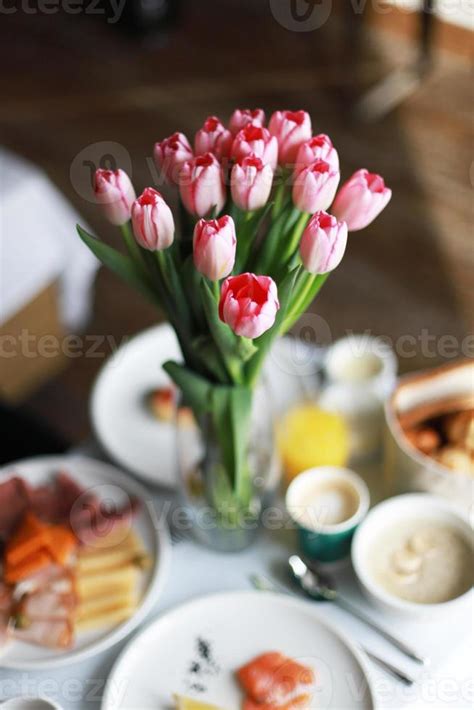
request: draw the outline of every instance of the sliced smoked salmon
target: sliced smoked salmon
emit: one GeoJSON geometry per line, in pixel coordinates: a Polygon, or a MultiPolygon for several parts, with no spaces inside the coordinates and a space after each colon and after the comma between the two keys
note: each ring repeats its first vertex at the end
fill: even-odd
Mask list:
{"type": "Polygon", "coordinates": [[[258,703],[249,698],[246,698],[242,706],[242,710],[302,710],[309,709],[312,696],[307,694],[301,695],[294,698],[283,705],[267,704],[258,703]]]}
{"type": "Polygon", "coordinates": [[[305,686],[311,686],[316,681],[313,670],[289,658],[278,652],[270,652],[260,655],[239,669],[236,673],[237,679],[248,697],[259,704],[266,704],[270,706],[284,706],[289,700],[298,691],[303,691],[305,686]]]}

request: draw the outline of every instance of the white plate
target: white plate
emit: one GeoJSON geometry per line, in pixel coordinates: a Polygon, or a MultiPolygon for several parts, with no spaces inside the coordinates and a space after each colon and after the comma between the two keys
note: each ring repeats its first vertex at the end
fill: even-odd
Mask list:
{"type": "Polygon", "coordinates": [[[366,672],[365,662],[360,653],[337,632],[323,622],[303,602],[261,592],[233,592],[200,598],[165,614],[137,636],[122,653],[109,678],[103,699],[102,710],[171,710],[173,691],[219,705],[226,710],[236,710],[241,707],[242,695],[234,679],[233,672],[258,654],[273,650],[279,651],[314,668],[317,679],[317,687],[311,708],[342,710],[373,710],[375,705],[366,672]],[[200,638],[209,644],[214,665],[203,663],[197,648],[200,638]],[[201,663],[202,672],[192,673],[191,668],[194,662],[201,663]],[[206,690],[192,690],[193,683],[201,684],[206,690]]]}
{"type": "MultiPolygon", "coordinates": [[[[119,348],[105,364],[97,378],[91,395],[90,412],[95,435],[109,456],[121,466],[150,482],[171,488],[176,486],[176,460],[174,425],[157,421],[145,406],[144,399],[150,390],[170,384],[170,380],[161,367],[167,359],[183,361],[175,334],[169,324],[162,324],[143,331],[119,348]]],[[[277,341],[267,360],[266,373],[272,392],[272,403],[280,410],[315,386],[321,355],[317,349],[299,341],[287,338],[277,341]]]]}
{"type": "Polygon", "coordinates": [[[153,483],[171,487],[175,486],[176,460],[173,425],[157,421],[147,409],[144,399],[151,390],[171,383],[162,366],[167,359],[183,361],[174,331],[169,325],[165,324],[148,329],[139,334],[122,346],[108,359],[95,382],[91,397],[90,413],[95,434],[108,455],[123,467],[153,483]]]}
{"type": "Polygon", "coordinates": [[[63,470],[70,474],[84,488],[97,488],[97,494],[110,499],[119,504],[123,503],[127,496],[134,496],[141,500],[144,504],[134,520],[134,527],[143,540],[145,547],[153,559],[152,568],[144,574],[142,602],[133,616],[123,623],[104,631],[94,631],[78,634],[73,649],[66,651],[58,651],[16,641],[7,644],[2,651],[0,658],[0,666],[12,668],[32,670],[49,668],[78,661],[98,653],[118,642],[140,624],[157,601],[162,590],[168,570],[171,548],[167,530],[163,526],[158,528],[145,504],[148,496],[147,491],[113,466],[89,458],[72,456],[51,456],[33,458],[12,463],[0,468],[0,481],[12,475],[20,475],[33,485],[41,484],[57,471],[63,470]]]}

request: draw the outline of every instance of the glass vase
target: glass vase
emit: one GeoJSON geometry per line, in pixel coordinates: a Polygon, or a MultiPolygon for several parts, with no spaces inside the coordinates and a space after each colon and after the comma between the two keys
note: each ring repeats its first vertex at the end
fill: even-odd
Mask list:
{"type": "Polygon", "coordinates": [[[236,552],[246,548],[254,541],[259,531],[262,511],[269,504],[279,485],[281,469],[275,446],[274,422],[269,389],[263,381],[248,397],[249,406],[239,409],[235,417],[226,418],[225,427],[219,426],[219,416],[214,412],[196,416],[182,399],[177,410],[176,423],[179,478],[184,510],[183,520],[198,541],[217,551],[226,552],[236,552]]]}

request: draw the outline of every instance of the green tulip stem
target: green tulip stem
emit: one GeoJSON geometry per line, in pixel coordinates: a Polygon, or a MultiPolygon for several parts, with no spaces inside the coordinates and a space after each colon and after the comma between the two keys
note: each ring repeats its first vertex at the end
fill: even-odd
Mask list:
{"type": "Polygon", "coordinates": [[[281,263],[285,263],[295,252],[298,249],[301,237],[309,219],[310,215],[306,213],[301,213],[293,229],[293,231],[288,240],[286,247],[283,252],[279,257],[281,263]]]}
{"type": "Polygon", "coordinates": [[[136,241],[131,228],[130,221],[121,226],[122,236],[128,252],[133,261],[142,268],[143,266],[143,261],[141,252],[140,247],[136,241]]]}

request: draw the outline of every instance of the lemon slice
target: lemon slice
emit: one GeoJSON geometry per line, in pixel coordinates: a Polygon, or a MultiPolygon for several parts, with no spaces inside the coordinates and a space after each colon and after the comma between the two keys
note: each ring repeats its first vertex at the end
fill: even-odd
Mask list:
{"type": "Polygon", "coordinates": [[[304,470],[317,466],[344,466],[347,462],[349,454],[349,434],[345,420],[338,414],[320,409],[312,404],[305,404],[291,409],[279,424],[277,438],[288,482],[304,470]]]}
{"type": "Polygon", "coordinates": [[[176,710],[223,710],[223,709],[211,704],[202,702],[202,701],[189,698],[176,694],[175,693],[174,698],[176,705],[176,710]]]}

